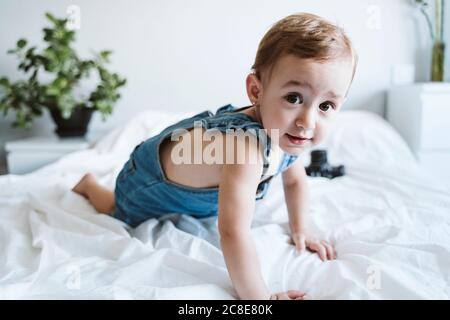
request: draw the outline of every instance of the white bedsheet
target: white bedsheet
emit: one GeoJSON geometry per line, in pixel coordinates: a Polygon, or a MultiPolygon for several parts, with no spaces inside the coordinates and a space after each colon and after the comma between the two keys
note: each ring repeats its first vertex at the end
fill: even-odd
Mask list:
{"type": "MultiPolygon", "coordinates": [[[[90,150],[73,153],[50,165],[25,176],[8,175],[0,177],[0,298],[56,299],[232,299],[236,297],[217,243],[216,220],[208,219],[196,223],[187,218],[153,219],[128,232],[123,223],[105,215],[98,215],[84,198],[69,190],[86,171],[95,172],[103,184],[113,187],[116,176],[136,144],[174,122],[193,113],[146,112],[109,134],[90,150]],[[186,232],[194,229],[198,237],[186,232]]],[[[328,149],[330,163],[346,165],[347,176],[336,179],[309,178],[311,190],[311,222],[317,233],[335,245],[339,259],[322,263],[317,255],[309,252],[297,256],[289,239],[287,215],[280,178],[274,179],[266,199],[258,202],[252,231],[260,259],[264,278],[273,292],[294,289],[306,291],[312,299],[450,299],[450,192],[418,167],[406,145],[388,124],[378,116],[362,111],[343,111],[327,141],[321,145],[328,149]]]]}

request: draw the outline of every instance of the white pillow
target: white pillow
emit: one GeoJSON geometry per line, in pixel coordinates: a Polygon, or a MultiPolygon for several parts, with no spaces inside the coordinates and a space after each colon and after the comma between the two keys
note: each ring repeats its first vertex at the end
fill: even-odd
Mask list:
{"type": "MultiPolygon", "coordinates": [[[[362,164],[383,166],[400,165],[404,165],[408,164],[413,165],[417,164],[415,159],[407,144],[395,129],[384,119],[378,115],[369,111],[357,110],[351,110],[347,111],[342,111],[338,114],[326,139],[319,145],[312,149],[326,149],[328,152],[328,158],[332,165],[343,164],[362,164]]],[[[309,164],[309,156],[307,156],[307,161],[309,164]]]]}

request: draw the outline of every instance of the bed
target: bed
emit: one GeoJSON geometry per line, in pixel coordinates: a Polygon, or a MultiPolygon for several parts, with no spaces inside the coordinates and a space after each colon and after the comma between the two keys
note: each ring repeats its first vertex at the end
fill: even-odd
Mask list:
{"type": "MultiPolygon", "coordinates": [[[[109,133],[88,150],[72,153],[49,165],[29,174],[0,176],[0,299],[237,299],[218,244],[217,221],[213,218],[197,220],[185,216],[169,215],[160,220],[152,219],[133,229],[106,215],[97,214],[84,198],[69,190],[86,171],[94,172],[103,184],[113,188],[116,176],[136,144],[155,134],[177,120],[194,114],[147,111],[109,133]]],[[[316,233],[335,245],[338,260],[322,262],[316,254],[309,252],[297,256],[290,241],[287,214],[280,177],[273,179],[266,198],[257,202],[252,230],[261,264],[263,276],[272,292],[297,289],[308,293],[310,299],[450,299],[450,191],[435,178],[420,168],[403,140],[386,121],[372,113],[364,111],[342,111],[337,119],[329,137],[320,147],[327,149],[331,165],[345,164],[346,176],[330,180],[317,177],[309,178],[311,193],[311,224],[316,233]]],[[[310,160],[307,156],[302,159],[307,165],[310,160]]]]}

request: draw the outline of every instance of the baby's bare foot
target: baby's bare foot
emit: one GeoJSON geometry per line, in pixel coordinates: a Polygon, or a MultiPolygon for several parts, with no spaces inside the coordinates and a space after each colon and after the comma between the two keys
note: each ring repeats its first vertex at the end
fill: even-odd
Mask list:
{"type": "Polygon", "coordinates": [[[91,184],[96,182],[96,178],[94,174],[92,173],[86,173],[80,180],[72,189],[75,193],[77,193],[86,197],[88,195],[86,194],[87,186],[89,186],[91,184]]]}

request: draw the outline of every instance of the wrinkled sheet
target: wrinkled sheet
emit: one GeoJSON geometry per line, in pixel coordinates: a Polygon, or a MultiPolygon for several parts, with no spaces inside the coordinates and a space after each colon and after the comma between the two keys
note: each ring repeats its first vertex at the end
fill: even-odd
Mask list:
{"type": "MultiPolygon", "coordinates": [[[[237,295],[232,286],[219,245],[216,218],[198,220],[185,216],[169,215],[159,220],[151,219],[132,230],[121,222],[103,214],[97,214],[85,199],[70,190],[86,171],[94,172],[102,184],[113,188],[116,176],[136,144],[155,134],[175,121],[194,114],[147,111],[106,135],[91,149],[70,154],[56,162],[27,175],[8,175],[0,177],[0,299],[236,299],[237,295]]],[[[382,118],[366,111],[342,111],[329,137],[321,146],[328,149],[331,165],[345,164],[346,176],[334,179],[309,178],[311,193],[311,226],[318,236],[330,241],[337,250],[338,260],[322,262],[316,253],[307,252],[297,256],[290,241],[287,214],[280,176],[272,180],[266,199],[257,202],[252,231],[259,257],[263,276],[272,292],[294,289],[306,291],[311,299],[449,299],[450,292],[450,193],[438,180],[419,167],[403,140],[382,118]]],[[[309,152],[302,160],[309,164],[309,152]]]]}

